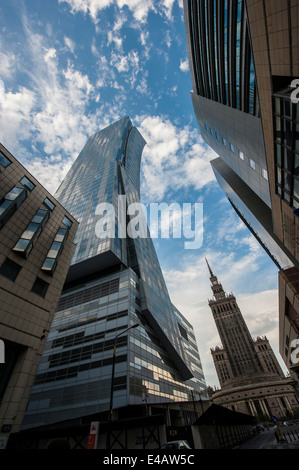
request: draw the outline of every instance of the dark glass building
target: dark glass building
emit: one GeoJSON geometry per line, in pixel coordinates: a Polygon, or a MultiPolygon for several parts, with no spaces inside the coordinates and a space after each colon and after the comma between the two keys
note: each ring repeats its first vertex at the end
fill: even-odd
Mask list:
{"type": "Polygon", "coordinates": [[[145,237],[132,237],[124,232],[124,224],[128,228],[134,217],[127,214],[129,206],[140,201],[140,161],[145,141],[127,116],[92,136],[86,144],[56,193],[56,197],[80,222],[75,241],[76,247],[65,285],[54,319],[33,389],[23,425],[23,429],[108,411],[109,407],[114,342],[116,337],[115,373],[113,393],[113,409],[133,405],[142,405],[145,399],[148,404],[176,401],[198,400],[200,392],[206,387],[193,328],[178,310],[172,305],[151,238],[145,225],[145,237]],[[108,203],[104,222],[99,211],[99,203],[108,203]],[[99,223],[109,236],[99,237],[99,223]],[[123,214],[118,208],[123,203],[127,219],[123,214]],[[126,330],[137,323],[139,327],[126,330]]]}
{"type": "Polygon", "coordinates": [[[299,294],[297,282],[299,265],[299,116],[298,99],[299,69],[298,48],[299,26],[298,22],[299,8],[298,0],[293,2],[264,0],[184,0],[184,12],[187,47],[192,83],[191,97],[200,132],[205,141],[216,151],[219,157],[211,162],[216,178],[235,210],[280,270],[279,284],[280,298],[280,352],[288,368],[297,368],[297,380],[299,389],[298,364],[291,364],[291,341],[299,337],[299,308],[296,300],[299,294]]]}

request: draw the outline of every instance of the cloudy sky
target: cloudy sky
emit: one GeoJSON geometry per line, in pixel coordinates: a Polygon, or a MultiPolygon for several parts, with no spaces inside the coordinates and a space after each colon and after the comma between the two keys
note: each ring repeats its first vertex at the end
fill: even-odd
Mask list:
{"type": "Polygon", "coordinates": [[[278,350],[278,312],[277,269],[230,207],[215,179],[209,163],[216,155],[203,141],[198,130],[190,97],[191,84],[186,49],[182,0],[1,0],[0,7],[0,138],[4,146],[53,194],[90,135],[128,114],[133,123],[140,131],[147,143],[143,153],[141,173],[142,186],[141,197],[144,204],[156,202],[203,204],[203,242],[200,248],[189,250],[184,249],[184,240],[158,238],[154,241],[172,301],[194,326],[207,385],[219,386],[209,348],[221,345],[208,303],[211,293],[208,270],[204,260],[207,256],[214,273],[218,276],[226,291],[234,293],[253,337],[266,335],[283,366],[278,350]]]}

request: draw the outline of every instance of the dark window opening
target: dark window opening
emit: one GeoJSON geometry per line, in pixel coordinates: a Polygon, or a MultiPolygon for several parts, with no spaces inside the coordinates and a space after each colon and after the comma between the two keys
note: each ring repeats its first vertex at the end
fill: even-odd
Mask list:
{"type": "Polygon", "coordinates": [[[49,283],[38,277],[37,276],[36,280],[33,285],[31,291],[36,294],[43,298],[44,298],[48,289],[49,285],[49,283]]]}
{"type": "Polygon", "coordinates": [[[10,259],[6,257],[6,259],[2,264],[0,270],[0,274],[14,282],[16,279],[22,267],[23,266],[21,266],[10,259]]]}

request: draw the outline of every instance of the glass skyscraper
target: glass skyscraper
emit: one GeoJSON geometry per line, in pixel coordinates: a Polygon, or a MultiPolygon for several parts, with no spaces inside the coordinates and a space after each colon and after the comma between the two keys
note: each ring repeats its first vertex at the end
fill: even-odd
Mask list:
{"type": "Polygon", "coordinates": [[[299,385],[299,366],[292,362],[292,341],[298,338],[299,308],[295,300],[298,296],[299,258],[299,131],[298,79],[299,75],[298,44],[299,28],[298,24],[299,2],[275,2],[259,0],[183,0],[187,49],[192,83],[191,97],[199,129],[203,139],[220,155],[211,164],[217,180],[234,209],[279,269],[279,335],[279,350],[288,368],[293,370],[299,385]]]}
{"type": "Polygon", "coordinates": [[[237,213],[260,243],[280,270],[297,262],[275,233],[272,220],[272,205],[269,181],[269,170],[266,155],[263,124],[261,117],[259,96],[252,44],[250,25],[247,12],[247,4],[245,0],[184,0],[184,10],[187,47],[192,85],[191,97],[195,114],[200,132],[203,138],[220,157],[211,161],[211,165],[217,180],[237,213]]]}
{"type": "Polygon", "coordinates": [[[200,393],[206,386],[193,328],[171,302],[154,247],[147,228],[145,238],[124,236],[123,228],[134,221],[130,214],[125,221],[119,206],[120,200],[125,202],[125,215],[130,204],[140,202],[140,162],[145,141],[128,117],[124,117],[91,137],[86,144],[56,193],[56,198],[80,222],[75,241],[76,247],[63,292],[60,299],[32,392],[27,412],[23,424],[23,429],[107,411],[109,406],[114,341],[117,334],[113,399],[114,408],[135,404],[139,405],[146,400],[147,404],[198,399],[200,393]],[[115,232],[115,237],[100,238],[97,227],[100,222],[109,235],[115,232]],[[109,203],[110,210],[100,215],[98,207],[100,203],[109,203]],[[140,326],[125,332],[125,330],[136,323],[140,326]]]}

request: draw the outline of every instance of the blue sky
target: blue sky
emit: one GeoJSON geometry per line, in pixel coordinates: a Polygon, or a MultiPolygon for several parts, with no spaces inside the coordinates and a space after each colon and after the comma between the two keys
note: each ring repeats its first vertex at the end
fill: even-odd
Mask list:
{"type": "Polygon", "coordinates": [[[202,247],[195,250],[184,250],[184,240],[158,238],[154,242],[172,301],[194,326],[207,385],[220,386],[209,349],[221,343],[207,302],[211,295],[208,270],[204,261],[207,257],[215,274],[219,277],[226,291],[234,293],[253,337],[266,335],[283,366],[278,350],[278,316],[277,269],[233,211],[216,181],[209,163],[216,155],[202,140],[195,119],[190,97],[191,83],[188,66],[183,15],[182,0],[2,0],[0,4],[0,139],[4,146],[53,194],[90,135],[128,114],[147,142],[143,153],[141,173],[141,199],[146,205],[155,202],[202,203],[204,218],[202,247]]]}

